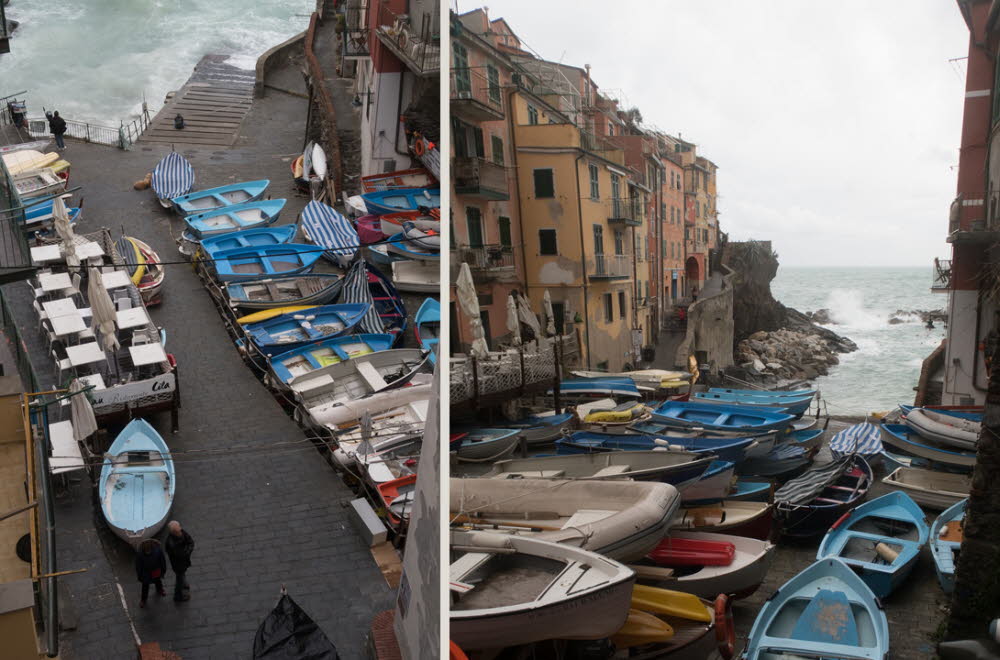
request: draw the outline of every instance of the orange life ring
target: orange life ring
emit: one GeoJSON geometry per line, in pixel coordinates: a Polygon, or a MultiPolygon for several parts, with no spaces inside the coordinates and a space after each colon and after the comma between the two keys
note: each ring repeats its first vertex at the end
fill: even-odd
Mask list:
{"type": "Polygon", "coordinates": [[[715,631],[718,651],[724,660],[731,660],[735,654],[735,629],[731,604],[727,595],[721,594],[716,597],[714,604],[715,622],[715,631]]]}
{"type": "Polygon", "coordinates": [[[467,656],[461,648],[453,641],[449,640],[449,654],[450,660],[468,660],[467,656]]]}
{"type": "Polygon", "coordinates": [[[425,146],[423,138],[417,138],[414,144],[413,148],[414,152],[418,157],[424,155],[425,151],[425,146]]]}

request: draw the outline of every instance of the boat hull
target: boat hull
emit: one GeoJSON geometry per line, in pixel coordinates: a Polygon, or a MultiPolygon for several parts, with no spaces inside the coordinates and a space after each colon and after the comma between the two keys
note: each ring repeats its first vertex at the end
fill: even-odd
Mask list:
{"type": "MultiPolygon", "coordinates": [[[[957,534],[957,540],[942,539],[945,526],[951,527],[964,518],[968,500],[963,500],[948,508],[936,519],[931,528],[929,539],[930,547],[940,585],[945,593],[953,593],[955,585],[955,575],[956,561],[955,553],[960,548],[962,533],[957,534]]],[[[950,538],[954,539],[956,535],[948,534],[950,538]]]]}
{"type": "Polygon", "coordinates": [[[922,507],[940,511],[947,509],[967,497],[971,488],[971,476],[966,475],[940,472],[909,467],[899,467],[882,480],[884,484],[893,489],[904,492],[922,507]]]}
{"type": "Polygon", "coordinates": [[[976,462],[976,453],[963,452],[953,448],[944,448],[934,446],[924,438],[911,432],[907,426],[895,424],[882,424],[880,428],[882,442],[910,454],[939,463],[951,466],[967,468],[973,467],[976,462]]]}
{"type": "Polygon", "coordinates": [[[773,561],[775,546],[766,541],[748,537],[697,532],[684,532],[670,532],[670,538],[686,539],[730,543],[735,546],[735,557],[728,566],[699,566],[696,571],[657,582],[658,587],[694,594],[707,599],[713,599],[719,594],[731,594],[734,599],[746,598],[753,594],[763,582],[773,561]]]}

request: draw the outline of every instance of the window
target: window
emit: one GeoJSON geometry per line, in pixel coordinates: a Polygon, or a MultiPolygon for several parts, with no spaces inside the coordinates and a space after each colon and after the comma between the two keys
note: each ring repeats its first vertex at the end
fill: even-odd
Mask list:
{"type": "Polygon", "coordinates": [[[483,243],[482,218],[480,208],[470,206],[466,208],[466,214],[469,242],[470,247],[482,247],[483,243]]]}
{"type": "Polygon", "coordinates": [[[533,169],[535,199],[554,198],[554,192],[553,169],[533,169]]]}
{"type": "Polygon", "coordinates": [[[611,194],[613,200],[618,200],[620,197],[620,179],[619,174],[611,173],[611,194]]]}
{"type": "Polygon", "coordinates": [[[469,67],[467,49],[455,40],[452,44],[453,58],[453,66],[455,82],[455,90],[460,94],[471,92],[471,80],[469,67]]]}
{"type": "Polygon", "coordinates": [[[560,335],[564,334],[565,309],[565,303],[561,302],[552,302],[552,309],[554,324],[557,335],[560,335]]]}
{"type": "Polygon", "coordinates": [[[620,314],[620,319],[625,319],[627,314],[626,313],[626,296],[625,292],[618,292],[618,298],[620,314]]]}
{"type": "Polygon", "coordinates": [[[610,136],[614,136],[615,134],[614,129],[614,125],[610,120],[608,123],[608,135],[610,136]]]}
{"type": "Polygon", "coordinates": [[[558,255],[556,236],[556,229],[539,229],[539,255],[558,255]]]}
{"type": "Polygon", "coordinates": [[[503,140],[497,136],[491,136],[491,145],[492,159],[494,163],[502,167],[504,163],[503,140]]]}
{"type": "Polygon", "coordinates": [[[608,293],[603,294],[604,310],[604,318],[605,322],[609,323],[613,321],[614,314],[612,294],[608,293]]]}
{"type": "MultiPolygon", "coordinates": [[[[605,254],[603,240],[603,227],[600,225],[593,225],[594,245],[594,249],[595,255],[602,256],[605,254]]],[[[598,261],[600,271],[603,271],[603,258],[598,261]]]]}
{"type": "Polygon", "coordinates": [[[700,218],[701,216],[701,206],[700,202],[696,201],[695,204],[696,218],[700,218]]]}
{"type": "Polygon", "coordinates": [[[538,110],[534,105],[528,104],[527,108],[528,112],[528,123],[531,125],[536,125],[539,123],[538,110]]]}
{"type": "Polygon", "coordinates": [[[483,133],[481,128],[469,125],[453,117],[452,127],[453,125],[452,138],[454,142],[454,149],[456,157],[474,157],[485,158],[485,153],[483,133]]]}
{"type": "Polygon", "coordinates": [[[702,173],[701,179],[702,185],[703,190],[707,192],[707,189],[708,177],[706,173],[702,173]]]}
{"type": "Polygon", "coordinates": [[[665,220],[666,216],[666,205],[665,203],[661,203],[660,212],[660,217],[661,221],[665,220]]]}
{"type": "Polygon", "coordinates": [[[492,65],[488,63],[487,67],[488,87],[488,94],[490,102],[500,106],[501,103],[501,95],[498,70],[492,65]]]}
{"type": "Polygon", "coordinates": [[[599,167],[592,163],[589,166],[590,188],[590,196],[592,200],[599,200],[600,196],[599,189],[599,167]]]}
{"type": "Polygon", "coordinates": [[[671,189],[675,189],[675,175],[674,171],[671,170],[670,175],[670,185],[671,189]]]}
{"type": "Polygon", "coordinates": [[[661,250],[661,255],[664,256],[666,255],[666,250],[667,242],[664,238],[662,241],[661,250]]]}
{"type": "Polygon", "coordinates": [[[507,217],[500,216],[498,219],[498,225],[500,244],[505,248],[505,252],[509,252],[512,246],[511,229],[511,220],[507,217]]]}
{"type": "Polygon", "coordinates": [[[614,237],[615,255],[624,255],[624,236],[622,231],[616,230],[614,233],[614,237]]]}

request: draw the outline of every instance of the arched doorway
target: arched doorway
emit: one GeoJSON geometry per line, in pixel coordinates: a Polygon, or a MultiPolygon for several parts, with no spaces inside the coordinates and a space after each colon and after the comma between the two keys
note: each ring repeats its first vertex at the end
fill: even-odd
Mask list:
{"type": "Polygon", "coordinates": [[[700,262],[693,256],[689,256],[686,261],[685,266],[686,283],[688,288],[696,286],[702,279],[700,262]]]}

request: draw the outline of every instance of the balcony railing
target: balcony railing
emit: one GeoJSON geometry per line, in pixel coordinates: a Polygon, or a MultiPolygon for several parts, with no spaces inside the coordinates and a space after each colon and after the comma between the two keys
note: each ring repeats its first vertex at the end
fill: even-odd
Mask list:
{"type": "Polygon", "coordinates": [[[25,219],[23,205],[13,181],[6,167],[0,161],[0,284],[26,279],[33,274],[34,270],[26,238],[22,229],[25,219]]]}
{"type": "Polygon", "coordinates": [[[510,198],[505,167],[479,157],[469,156],[456,156],[453,160],[452,174],[455,194],[478,197],[485,200],[491,200],[504,201],[510,198]]]}
{"type": "Polygon", "coordinates": [[[931,290],[935,292],[945,292],[951,290],[952,270],[952,264],[951,260],[939,260],[935,259],[932,285],[931,290]]]}
{"type": "Polygon", "coordinates": [[[491,84],[487,77],[470,68],[451,70],[451,101],[450,105],[454,115],[474,121],[495,121],[505,118],[502,91],[498,80],[491,84]]]}
{"type": "Polygon", "coordinates": [[[369,29],[367,18],[369,9],[366,2],[362,2],[361,6],[344,8],[343,59],[350,60],[362,59],[370,56],[369,29]]]}
{"type": "Polygon", "coordinates": [[[588,151],[598,152],[615,150],[620,148],[604,136],[599,136],[589,132],[580,130],[580,138],[581,148],[588,151]]]}
{"type": "Polygon", "coordinates": [[[495,279],[509,275],[514,272],[515,262],[512,247],[498,244],[490,244],[478,246],[459,246],[453,253],[453,261],[456,266],[461,263],[467,263],[478,281],[483,281],[495,279]]]}
{"type": "Polygon", "coordinates": [[[608,221],[614,223],[620,223],[632,226],[638,226],[642,224],[642,212],[640,200],[636,198],[621,197],[608,200],[608,221]]]}
{"type": "Polygon", "coordinates": [[[631,255],[621,254],[596,254],[589,261],[588,275],[592,279],[627,279],[631,277],[632,271],[631,255]]]}
{"type": "Polygon", "coordinates": [[[441,53],[438,20],[434,13],[426,13],[419,17],[419,25],[415,24],[407,14],[393,14],[387,7],[380,5],[376,34],[382,44],[407,65],[410,70],[420,76],[436,76],[440,74],[441,53]]]}

